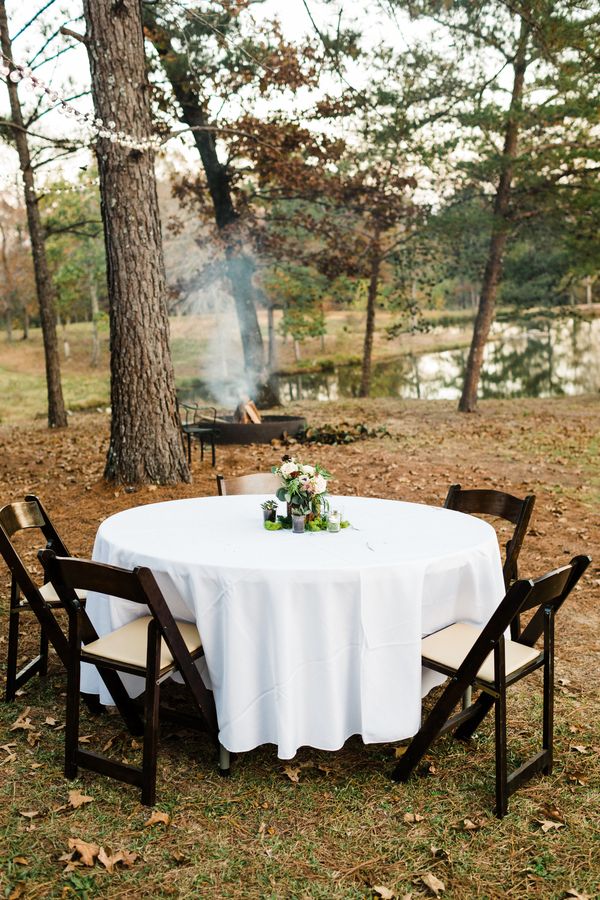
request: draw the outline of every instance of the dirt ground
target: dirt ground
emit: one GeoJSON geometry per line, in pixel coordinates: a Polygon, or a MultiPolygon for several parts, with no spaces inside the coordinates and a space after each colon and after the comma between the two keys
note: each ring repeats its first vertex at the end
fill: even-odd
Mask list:
{"type": "MultiPolygon", "coordinates": [[[[384,497],[440,505],[450,484],[458,482],[465,487],[495,487],[521,496],[534,492],[537,503],[521,556],[521,575],[538,576],[582,552],[592,555],[594,562],[559,616],[557,642],[557,720],[570,723],[558,750],[568,771],[598,768],[598,700],[600,696],[600,399],[599,398],[483,402],[477,415],[460,415],[446,402],[350,401],[326,405],[305,403],[298,407],[312,425],[362,422],[371,427],[386,425],[389,435],[345,445],[309,445],[287,449],[305,462],[318,462],[333,473],[332,493],[384,497]]],[[[116,487],[103,482],[102,474],[108,439],[108,416],[96,413],[73,415],[66,431],[48,431],[42,422],[21,426],[0,426],[0,505],[33,493],[40,495],[73,554],[89,557],[98,525],[104,518],[127,507],[169,499],[216,494],[215,473],[232,474],[269,470],[287,450],[268,445],[218,447],[216,469],[194,449],[193,483],[179,486],[116,487]]],[[[560,841],[567,831],[553,832],[553,858],[562,861],[554,867],[547,861],[528,868],[527,839],[535,844],[541,834],[514,837],[508,824],[502,836],[503,850],[517,855],[507,868],[513,873],[506,889],[493,882],[493,864],[476,874],[467,865],[459,880],[440,857],[435,870],[446,882],[445,897],[508,896],[562,897],[568,889],[600,889],[600,877],[594,869],[591,833],[577,865],[566,863],[560,841]]],[[[157,871],[169,881],[169,889],[157,889],[153,896],[381,896],[373,885],[387,883],[394,896],[421,896],[429,890],[421,884],[415,888],[414,873],[387,868],[380,876],[376,859],[340,883],[323,874],[267,875],[245,862],[245,889],[237,889],[208,865],[206,894],[191,881],[173,879],[159,863],[157,871]]],[[[28,879],[14,864],[21,834],[25,858],[27,841],[36,839],[8,817],[6,828],[12,832],[10,860],[5,859],[0,884],[8,894],[20,883],[23,891],[9,896],[67,896],[42,887],[53,872],[60,882],[60,865],[50,860],[28,879]]],[[[565,776],[556,795],[551,786],[542,789],[547,801],[559,795],[574,819],[598,804],[598,782],[584,776],[580,786],[565,776]]],[[[131,883],[122,882],[122,892],[94,875],[85,890],[68,880],[69,891],[76,896],[152,896],[133,874],[131,883]]],[[[35,706],[34,688],[27,688],[27,697],[6,714],[0,736],[6,742],[19,740],[8,728],[24,704],[35,706]]],[[[351,858],[365,856],[359,845],[342,850],[340,845],[335,852],[349,857],[328,862],[330,870],[352,870],[351,858]]],[[[0,573],[2,608],[0,650],[6,646],[8,579],[4,569],[0,573]]],[[[27,797],[26,788],[13,785],[5,790],[5,815],[11,804],[40,803],[27,797]]],[[[478,846],[498,867],[504,864],[496,840],[478,846]]],[[[519,793],[528,799],[512,801],[535,805],[539,788],[535,783],[519,793]]],[[[61,782],[59,734],[53,751],[56,783],[61,782]]],[[[18,763],[0,768],[0,778],[18,778],[18,763]]],[[[98,788],[99,776],[86,776],[85,792],[98,788]]],[[[307,816],[313,823],[315,809],[307,816]]]]}

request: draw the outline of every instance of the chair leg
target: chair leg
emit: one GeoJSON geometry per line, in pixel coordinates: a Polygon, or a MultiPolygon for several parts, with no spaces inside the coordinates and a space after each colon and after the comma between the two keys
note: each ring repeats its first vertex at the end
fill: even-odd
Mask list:
{"type": "Polygon", "coordinates": [[[433,715],[435,708],[428,717],[418,733],[414,736],[406,751],[393,771],[391,776],[394,781],[403,782],[407,780],[417,764],[418,764],[436,738],[445,720],[439,721],[437,717],[433,715]]]}
{"type": "Polygon", "coordinates": [[[547,762],[542,770],[544,774],[551,775],[553,767],[553,731],[554,709],[554,637],[553,624],[552,611],[550,611],[546,624],[544,644],[545,657],[544,662],[543,691],[543,748],[547,753],[547,762]]]}
{"type": "Polygon", "coordinates": [[[201,462],[203,462],[204,458],[204,441],[201,437],[200,439],[199,437],[200,445],[201,462]]]}
{"type": "Polygon", "coordinates": [[[474,705],[476,708],[472,717],[458,727],[454,733],[454,735],[457,739],[465,741],[470,739],[477,728],[491,709],[494,703],[493,697],[486,693],[481,693],[476,701],[474,705]]]}
{"type": "Polygon", "coordinates": [[[462,702],[462,709],[465,710],[469,708],[472,704],[472,688],[470,685],[465,691],[463,695],[462,702]]]}
{"type": "Polygon", "coordinates": [[[506,718],[506,693],[504,688],[495,703],[495,743],[496,793],[496,816],[501,819],[507,814],[508,806],[507,763],[506,718]]]}
{"type": "Polygon", "coordinates": [[[67,668],[67,686],[64,773],[66,778],[73,779],[77,776],[78,770],[77,760],[78,744],[79,720],[80,680],[80,662],[78,652],[74,652],[67,668]]]}
{"type": "Polygon", "coordinates": [[[11,602],[11,607],[9,615],[9,626],[6,681],[5,694],[5,701],[10,702],[15,701],[17,685],[17,664],[19,632],[19,619],[20,619],[18,607],[13,607],[11,602]]]}
{"type": "Polygon", "coordinates": [[[188,432],[186,435],[187,443],[187,453],[188,465],[191,465],[191,436],[188,432]]]}
{"type": "Polygon", "coordinates": [[[145,726],[143,747],[142,784],[141,802],[148,806],[153,806],[156,801],[156,786],[160,688],[159,678],[160,666],[160,635],[152,621],[149,628],[149,639],[148,666],[146,678],[145,707],[145,726]]]}
{"type": "Polygon", "coordinates": [[[47,635],[43,629],[40,629],[39,670],[39,676],[44,678],[47,674],[48,664],[48,653],[49,647],[47,635]]]}
{"type": "Polygon", "coordinates": [[[212,467],[214,468],[216,464],[216,452],[214,438],[212,438],[211,441],[211,455],[212,467]]]}

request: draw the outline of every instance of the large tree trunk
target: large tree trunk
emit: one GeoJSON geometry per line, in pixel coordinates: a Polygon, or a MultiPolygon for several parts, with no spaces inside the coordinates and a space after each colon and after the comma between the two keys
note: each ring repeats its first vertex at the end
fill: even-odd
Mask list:
{"type": "MultiPolygon", "coordinates": [[[[175,382],[169,344],[169,327],[166,304],[166,284],[154,166],[154,153],[126,148],[99,138],[97,149],[106,249],[110,324],[112,421],[105,477],[119,482],[140,483],[148,482],[171,483],[190,480],[183,449],[176,407],[175,382]]],[[[152,132],[141,17],[141,4],[136,0],[84,0],[87,44],[96,114],[105,121],[116,120],[120,130],[146,140],[152,132]]]]}
{"type": "MultiPolygon", "coordinates": [[[[24,188],[25,202],[34,268],[37,298],[39,305],[44,348],[48,403],[48,423],[50,427],[66,427],[67,417],[63,396],[60,373],[60,365],[56,327],[55,294],[48,267],[45,249],[44,234],[35,191],[34,179],[27,137],[16,84],[7,79],[12,120],[14,124],[13,132],[18,155],[24,188]]],[[[13,59],[5,4],[4,0],[0,0],[0,40],[2,52],[7,59],[13,59]]]]}
{"type": "Polygon", "coordinates": [[[376,238],[371,261],[371,268],[368,292],[364,343],[362,365],[361,380],[359,391],[359,397],[368,397],[370,393],[372,366],[372,357],[375,323],[376,306],[381,266],[381,258],[379,244],[376,238]]]}
{"type": "Polygon", "coordinates": [[[224,240],[228,275],[236,308],[241,337],[245,368],[250,382],[249,388],[255,399],[267,405],[279,402],[265,378],[263,339],[258,320],[255,301],[255,289],[252,282],[254,264],[244,245],[244,236],[232,197],[227,169],[218,158],[214,132],[210,130],[209,117],[198,93],[193,87],[195,76],[190,70],[187,56],[176,51],[172,44],[171,35],[163,24],[158,24],[154,11],[146,5],[143,12],[146,35],[155,48],[182,112],[181,120],[191,128],[196,147],[200,156],[213,206],[216,224],[224,240]]]}
{"type": "Polygon", "coordinates": [[[477,393],[485,347],[494,317],[498,284],[501,278],[503,257],[508,237],[508,212],[514,163],[518,151],[519,115],[522,103],[525,73],[527,68],[527,47],[529,35],[529,26],[522,18],[519,40],[513,66],[514,72],[511,102],[507,118],[501,171],[494,201],[492,231],[472,340],[466,367],[463,389],[458,408],[465,413],[475,411],[477,404],[477,393]]]}

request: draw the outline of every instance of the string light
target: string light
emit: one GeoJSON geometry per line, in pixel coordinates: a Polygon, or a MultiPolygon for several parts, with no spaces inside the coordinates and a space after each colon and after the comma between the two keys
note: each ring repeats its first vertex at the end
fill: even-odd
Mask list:
{"type": "Polygon", "coordinates": [[[92,113],[83,113],[66,100],[56,91],[35,75],[29,67],[16,64],[2,53],[4,62],[0,63],[0,75],[15,84],[19,83],[29,90],[36,90],[46,95],[51,102],[57,104],[56,108],[58,113],[77,120],[88,127],[96,137],[107,140],[113,143],[139,152],[158,151],[162,145],[162,140],[158,136],[142,139],[129,135],[118,128],[116,122],[111,120],[106,121],[92,113]]]}

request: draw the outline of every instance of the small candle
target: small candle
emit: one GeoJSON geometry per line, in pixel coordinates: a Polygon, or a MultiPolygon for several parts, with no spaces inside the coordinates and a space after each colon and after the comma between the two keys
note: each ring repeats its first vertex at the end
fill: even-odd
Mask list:
{"type": "Polygon", "coordinates": [[[335,510],[329,512],[327,524],[327,528],[328,532],[339,532],[340,530],[341,515],[339,511],[335,510]]]}

